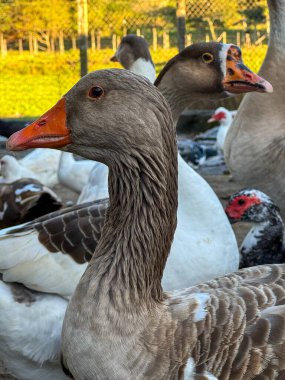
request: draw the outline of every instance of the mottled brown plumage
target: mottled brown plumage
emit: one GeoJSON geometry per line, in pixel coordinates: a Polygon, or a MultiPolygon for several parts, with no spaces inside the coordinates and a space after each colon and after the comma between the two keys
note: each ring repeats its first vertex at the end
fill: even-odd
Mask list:
{"type": "Polygon", "coordinates": [[[129,73],[115,70],[107,70],[89,74],[66,94],[67,124],[71,132],[71,143],[65,149],[82,154],[84,149],[86,158],[100,159],[110,167],[110,204],[101,238],[93,257],[73,296],[66,313],[62,338],[63,364],[76,380],[115,379],[147,379],[244,380],[255,379],[280,380],[284,376],[285,362],[285,264],[251,268],[184,290],[170,294],[163,293],[161,287],[162,270],[165,264],[174,232],[176,221],[177,191],[177,171],[175,133],[168,106],[157,90],[147,82],[129,73]],[[91,102],[87,97],[88,89],[100,84],[104,89],[104,96],[91,102]],[[144,108],[136,107],[143,100],[144,108]]]}

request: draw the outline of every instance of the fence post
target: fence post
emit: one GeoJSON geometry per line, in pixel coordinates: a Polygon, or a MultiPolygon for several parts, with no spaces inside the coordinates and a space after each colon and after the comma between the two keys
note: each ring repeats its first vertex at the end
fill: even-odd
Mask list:
{"type": "Polygon", "coordinates": [[[78,45],[80,52],[80,73],[81,77],[87,74],[88,70],[88,13],[87,0],[77,0],[78,14],[78,45]]]}
{"type": "Polygon", "coordinates": [[[34,54],[38,54],[38,41],[36,35],[34,35],[33,38],[34,54]]]}
{"type": "Polygon", "coordinates": [[[5,39],[4,38],[4,37],[3,33],[0,33],[0,46],[1,54],[3,58],[7,55],[7,44],[5,39]]]}
{"type": "Polygon", "coordinates": [[[186,46],[188,46],[192,44],[192,34],[187,34],[186,37],[186,46]]]}
{"type": "Polygon", "coordinates": [[[75,36],[72,36],[71,39],[72,45],[72,49],[75,50],[76,48],[76,40],[75,36]]]}
{"type": "Polygon", "coordinates": [[[169,49],[170,45],[169,40],[169,33],[164,31],[163,34],[163,48],[165,49],[169,49]]]}
{"type": "Polygon", "coordinates": [[[152,29],[153,39],[153,50],[156,51],[157,49],[157,30],[154,26],[152,29]]]}
{"type": "Polygon", "coordinates": [[[246,32],[245,35],[245,44],[248,48],[249,47],[251,46],[251,42],[250,33],[246,32]]]}
{"type": "Polygon", "coordinates": [[[237,46],[240,46],[241,44],[241,36],[240,32],[237,32],[237,41],[236,42],[237,46]]]}
{"type": "Polygon", "coordinates": [[[116,43],[117,41],[116,34],[113,34],[112,37],[112,47],[113,51],[116,51],[117,47],[116,43]]]}
{"type": "Polygon", "coordinates": [[[95,31],[93,28],[90,33],[91,37],[91,47],[92,51],[95,51],[96,50],[95,35],[95,31]]]}
{"type": "Polygon", "coordinates": [[[23,42],[22,38],[19,38],[18,42],[19,52],[21,55],[23,52],[23,42]]]}
{"type": "Polygon", "coordinates": [[[177,29],[178,47],[179,51],[183,50],[185,48],[185,44],[186,24],[186,4],[185,0],[177,0],[177,8],[176,12],[177,24],[177,29]]]}
{"type": "Polygon", "coordinates": [[[59,35],[59,49],[61,54],[63,54],[65,50],[64,45],[64,39],[63,32],[64,31],[60,30],[59,35]]]}
{"type": "Polygon", "coordinates": [[[33,37],[32,32],[29,32],[29,48],[30,54],[33,54],[33,37]]]}
{"type": "Polygon", "coordinates": [[[100,50],[101,48],[101,31],[99,30],[97,34],[97,49],[100,50]]]}
{"type": "Polygon", "coordinates": [[[51,52],[54,53],[55,51],[55,42],[54,37],[51,37],[50,40],[51,52]]]}
{"type": "Polygon", "coordinates": [[[141,36],[141,32],[139,28],[136,29],[136,34],[137,36],[141,36]]]}

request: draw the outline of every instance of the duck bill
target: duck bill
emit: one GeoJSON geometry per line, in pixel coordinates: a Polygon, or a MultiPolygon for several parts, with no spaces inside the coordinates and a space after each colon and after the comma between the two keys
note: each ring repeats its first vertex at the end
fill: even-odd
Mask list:
{"type": "Polygon", "coordinates": [[[227,92],[235,94],[251,92],[269,93],[273,93],[273,88],[271,84],[267,81],[253,72],[242,62],[240,49],[238,47],[231,45],[228,51],[226,62],[226,75],[223,82],[224,88],[227,92]]]}
{"type": "Polygon", "coordinates": [[[17,151],[24,150],[31,148],[61,148],[71,143],[71,138],[70,131],[66,125],[66,101],[64,97],[58,101],[59,102],[37,120],[23,129],[13,134],[8,140],[5,147],[9,150],[17,151]]]}
{"type": "Polygon", "coordinates": [[[211,118],[207,120],[207,123],[212,123],[217,121],[217,120],[213,115],[211,118]]]}

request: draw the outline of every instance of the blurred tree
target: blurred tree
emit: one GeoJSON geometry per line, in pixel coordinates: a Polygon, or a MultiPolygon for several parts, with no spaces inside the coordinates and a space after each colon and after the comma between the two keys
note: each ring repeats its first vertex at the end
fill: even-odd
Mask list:
{"type": "Polygon", "coordinates": [[[9,1],[0,3],[5,12],[9,14],[9,18],[5,17],[5,21],[4,24],[10,40],[17,38],[25,37],[30,33],[34,34],[39,41],[49,49],[50,49],[51,41],[58,37],[59,37],[60,31],[72,28],[72,23],[71,2],[64,0],[49,0],[48,2],[39,0],[32,0],[28,1],[18,0],[9,1]]]}

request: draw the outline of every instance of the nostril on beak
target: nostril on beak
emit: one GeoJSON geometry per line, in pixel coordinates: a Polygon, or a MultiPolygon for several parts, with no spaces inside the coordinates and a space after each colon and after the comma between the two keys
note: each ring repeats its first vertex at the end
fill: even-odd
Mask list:
{"type": "Polygon", "coordinates": [[[246,71],[244,75],[245,77],[245,78],[249,80],[249,81],[253,81],[253,75],[251,73],[247,72],[246,71]]]}
{"type": "Polygon", "coordinates": [[[35,127],[33,128],[38,129],[43,126],[46,125],[47,121],[46,123],[46,120],[42,119],[44,120],[39,121],[35,126],[35,127]]]}

